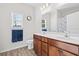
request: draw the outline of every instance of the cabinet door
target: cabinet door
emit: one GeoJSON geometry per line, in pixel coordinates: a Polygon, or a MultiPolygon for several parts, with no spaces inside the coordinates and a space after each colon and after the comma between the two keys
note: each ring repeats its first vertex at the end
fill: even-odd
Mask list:
{"type": "Polygon", "coordinates": [[[48,47],[47,43],[43,42],[42,43],[42,56],[47,56],[48,54],[48,47]]]}
{"type": "Polygon", "coordinates": [[[40,56],[41,54],[41,41],[37,38],[35,38],[37,36],[34,36],[34,40],[33,42],[34,46],[34,50],[37,55],[40,56]]]}
{"type": "Polygon", "coordinates": [[[59,56],[60,54],[60,53],[59,49],[53,46],[49,45],[49,56],[59,56]]]}
{"type": "Polygon", "coordinates": [[[48,54],[44,51],[42,49],[42,56],[48,56],[48,54]]]}
{"type": "Polygon", "coordinates": [[[48,50],[47,43],[42,42],[42,50],[46,52],[47,54],[48,50]]]}
{"type": "Polygon", "coordinates": [[[39,40],[37,40],[37,55],[40,56],[41,56],[41,41],[39,40]]]}
{"type": "Polygon", "coordinates": [[[33,42],[34,46],[34,50],[37,55],[37,39],[34,38],[34,44],[33,42]]]}

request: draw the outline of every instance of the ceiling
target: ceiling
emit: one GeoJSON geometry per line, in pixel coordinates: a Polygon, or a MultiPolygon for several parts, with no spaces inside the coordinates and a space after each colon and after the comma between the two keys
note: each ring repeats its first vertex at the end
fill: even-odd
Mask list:
{"type": "Polygon", "coordinates": [[[58,8],[59,12],[63,13],[61,14],[63,15],[67,15],[72,13],[75,12],[79,11],[79,3],[69,3],[65,4],[58,8]]]}
{"type": "Polygon", "coordinates": [[[43,3],[26,3],[29,5],[33,7],[38,7],[43,3]]]}
{"type": "MultiPolygon", "coordinates": [[[[46,3],[26,3],[29,5],[33,7],[38,7],[44,5],[46,3]]],[[[47,3],[53,5],[58,3],[47,3]]]]}
{"type": "MultiPolygon", "coordinates": [[[[58,7],[56,8],[63,14],[67,14],[77,11],[79,11],[79,3],[52,3],[50,4],[54,7],[58,7]]],[[[44,3],[26,3],[29,5],[36,8],[41,6],[42,4],[46,4],[44,3]]]]}

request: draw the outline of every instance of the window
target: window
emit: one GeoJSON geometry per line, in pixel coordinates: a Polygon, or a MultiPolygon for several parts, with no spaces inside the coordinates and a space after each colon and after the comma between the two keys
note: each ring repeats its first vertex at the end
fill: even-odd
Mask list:
{"type": "Polygon", "coordinates": [[[11,13],[12,19],[12,27],[22,27],[23,25],[23,15],[19,13],[12,13],[14,12],[11,13]]]}

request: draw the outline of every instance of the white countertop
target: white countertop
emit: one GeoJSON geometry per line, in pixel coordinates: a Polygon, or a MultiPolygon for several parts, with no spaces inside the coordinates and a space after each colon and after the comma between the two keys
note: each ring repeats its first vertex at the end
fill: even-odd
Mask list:
{"type": "Polygon", "coordinates": [[[53,32],[55,33],[49,32],[45,33],[34,33],[34,34],[46,37],[53,39],[52,38],[60,41],[64,41],[65,42],[74,44],[79,45],[79,37],[73,36],[65,37],[64,35],[66,34],[62,33],[57,33],[53,32]]]}

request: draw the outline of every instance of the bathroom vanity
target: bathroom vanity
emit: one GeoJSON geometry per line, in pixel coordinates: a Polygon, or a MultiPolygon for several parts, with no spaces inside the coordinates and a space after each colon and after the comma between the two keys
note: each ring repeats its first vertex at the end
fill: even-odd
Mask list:
{"type": "Polygon", "coordinates": [[[58,35],[48,34],[44,34],[36,33],[33,35],[34,41],[33,40],[34,45],[34,49],[35,53],[39,56],[78,56],[79,54],[79,41],[77,40],[75,40],[70,38],[60,37],[59,35],[57,36],[58,35]]]}

